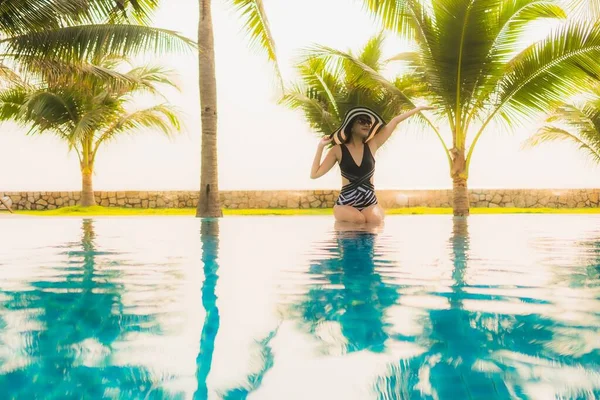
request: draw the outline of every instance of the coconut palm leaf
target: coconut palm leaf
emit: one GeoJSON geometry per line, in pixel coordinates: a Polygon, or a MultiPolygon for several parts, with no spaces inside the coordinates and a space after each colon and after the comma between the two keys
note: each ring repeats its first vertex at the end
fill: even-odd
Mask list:
{"type": "Polygon", "coordinates": [[[272,35],[269,22],[263,4],[262,0],[229,0],[238,13],[243,22],[244,29],[249,36],[250,46],[267,54],[268,60],[272,62],[276,71],[277,76],[283,88],[282,78],[277,59],[276,48],[275,42],[272,35]]]}
{"type": "Polygon", "coordinates": [[[526,141],[524,148],[538,146],[542,143],[557,141],[567,141],[577,145],[579,149],[589,154],[589,155],[596,163],[600,163],[600,148],[598,148],[597,144],[586,142],[583,137],[579,136],[576,134],[560,128],[552,126],[546,126],[541,128],[526,141]]]}
{"type": "Polygon", "coordinates": [[[358,59],[365,64],[377,71],[381,70],[384,65],[384,61],[382,59],[383,52],[383,48],[385,37],[383,33],[380,33],[369,40],[360,53],[358,59]]]}
{"type": "Polygon", "coordinates": [[[467,156],[467,168],[475,145],[489,123],[498,116],[508,123],[515,123],[529,121],[539,113],[554,109],[564,102],[564,98],[570,98],[589,88],[590,76],[600,77],[600,67],[596,61],[600,53],[600,25],[596,24],[571,21],[557,28],[545,39],[527,48],[508,64],[498,83],[494,103],[488,110],[488,116],[475,136],[467,156]]]}
{"type": "Polygon", "coordinates": [[[0,84],[7,85],[20,85],[24,83],[23,79],[14,69],[0,61],[0,84]]]}
{"type": "Polygon", "coordinates": [[[0,5],[0,30],[10,36],[47,29],[53,29],[76,24],[112,22],[116,23],[135,22],[143,24],[147,24],[153,12],[160,3],[156,0],[38,0],[34,1],[26,0],[3,1],[0,5]]]}
{"type": "Polygon", "coordinates": [[[333,132],[339,123],[340,119],[339,114],[328,111],[326,103],[310,97],[306,95],[307,90],[305,86],[295,85],[282,97],[281,103],[292,109],[301,109],[311,129],[321,134],[325,134],[333,132]]]}
{"type": "Polygon", "coordinates": [[[524,147],[529,148],[541,145],[542,143],[554,141],[567,141],[577,145],[582,150],[590,155],[593,161],[600,163],[600,84],[598,84],[592,90],[591,97],[582,102],[571,104],[566,104],[559,107],[546,119],[546,124],[542,127],[524,143],[524,147]]]}
{"type": "Polygon", "coordinates": [[[570,14],[577,18],[586,18],[590,20],[598,20],[600,17],[600,0],[567,0],[566,2],[570,14]]]}
{"type": "Polygon", "coordinates": [[[151,94],[156,95],[160,95],[159,88],[164,87],[170,87],[180,90],[179,86],[173,81],[174,71],[160,66],[143,66],[134,68],[125,74],[132,86],[125,89],[130,91],[134,90],[137,92],[142,91],[146,91],[151,94]]]}
{"type": "Polygon", "coordinates": [[[404,99],[407,105],[413,105],[411,100],[403,93],[399,91],[397,87],[376,70],[351,54],[324,46],[317,45],[308,49],[308,52],[312,57],[319,58],[332,65],[334,71],[344,70],[350,77],[350,81],[359,87],[367,89],[374,89],[378,90],[382,88],[387,90],[404,99]],[[354,67],[363,74],[360,75],[352,72],[348,66],[354,67]],[[369,79],[360,79],[364,77],[369,79]]]}
{"type": "Polygon", "coordinates": [[[18,60],[21,55],[58,59],[70,62],[100,58],[107,54],[114,54],[122,56],[136,55],[149,50],[158,53],[175,51],[180,52],[188,50],[194,46],[194,42],[172,31],[136,25],[111,25],[100,24],[96,25],[85,25],[75,26],[31,32],[6,38],[0,42],[8,48],[7,52],[16,54],[18,60]]]}
{"type": "Polygon", "coordinates": [[[333,72],[329,70],[327,64],[322,60],[315,58],[309,58],[296,66],[305,88],[305,92],[311,90],[315,91],[315,96],[322,99],[326,103],[326,107],[338,118],[341,118],[340,109],[339,101],[343,101],[345,91],[343,83],[338,81],[339,76],[336,76],[333,72]]]}
{"type": "Polygon", "coordinates": [[[597,62],[597,56],[600,52],[600,25],[596,24],[576,22],[570,22],[558,28],[545,39],[528,48],[509,64],[507,72],[500,82],[498,111],[505,112],[528,114],[537,111],[544,111],[561,102],[566,98],[584,91],[588,86],[588,76],[600,76],[600,66],[597,62]]]}
{"type": "Polygon", "coordinates": [[[21,118],[27,121],[31,122],[32,127],[29,133],[41,133],[45,131],[52,130],[58,127],[67,126],[71,130],[77,123],[81,117],[77,105],[77,99],[68,95],[67,93],[56,92],[42,89],[28,94],[21,110],[21,118]]]}
{"type": "Polygon", "coordinates": [[[495,16],[495,20],[491,25],[496,26],[495,35],[486,58],[481,64],[481,68],[476,79],[474,98],[471,104],[471,109],[469,117],[469,121],[480,115],[486,104],[496,92],[499,82],[502,78],[508,62],[518,54],[518,47],[531,23],[541,18],[553,18],[557,19],[564,18],[566,15],[562,9],[552,1],[544,0],[537,1],[525,0],[516,0],[518,1],[502,2],[495,16]]]}
{"type": "Polygon", "coordinates": [[[131,78],[124,74],[111,68],[110,66],[94,64],[85,61],[71,62],[66,62],[58,59],[42,58],[35,56],[31,56],[11,54],[2,54],[0,57],[10,60],[19,57],[19,62],[12,68],[13,74],[13,78],[10,76],[0,76],[0,80],[4,80],[8,84],[14,84],[19,82],[23,82],[23,77],[30,81],[37,81],[52,82],[58,86],[64,86],[73,84],[91,79],[96,78],[106,84],[114,83],[116,85],[122,85],[124,82],[131,81],[131,78]]]}
{"type": "Polygon", "coordinates": [[[23,87],[17,86],[0,92],[0,120],[4,121],[9,120],[19,121],[23,106],[27,99],[27,91],[23,87]]]}
{"type": "Polygon", "coordinates": [[[167,136],[171,136],[180,129],[180,123],[177,114],[177,108],[166,104],[161,104],[146,109],[138,110],[128,114],[123,115],[105,130],[99,134],[96,147],[100,146],[103,143],[114,139],[117,135],[125,133],[136,133],[144,129],[157,129],[167,136]]]}
{"type": "Polygon", "coordinates": [[[380,18],[380,21],[385,28],[399,34],[403,37],[411,39],[415,37],[418,33],[418,28],[414,23],[413,7],[419,7],[418,1],[404,0],[364,0],[363,4],[368,11],[380,18]]]}

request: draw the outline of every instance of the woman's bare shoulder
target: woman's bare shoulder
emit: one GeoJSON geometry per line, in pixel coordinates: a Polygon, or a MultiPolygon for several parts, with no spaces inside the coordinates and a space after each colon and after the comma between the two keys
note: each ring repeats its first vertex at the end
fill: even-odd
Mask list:
{"type": "Polygon", "coordinates": [[[342,154],[341,147],[341,145],[339,144],[334,144],[336,145],[332,146],[331,151],[335,154],[338,159],[340,159],[342,154]]]}

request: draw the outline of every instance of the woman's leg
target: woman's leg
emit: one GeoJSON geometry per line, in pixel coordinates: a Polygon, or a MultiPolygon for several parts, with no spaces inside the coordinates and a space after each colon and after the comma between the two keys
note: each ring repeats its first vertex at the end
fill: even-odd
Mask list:
{"type": "Polygon", "coordinates": [[[339,205],[335,205],[333,209],[334,216],[336,220],[342,222],[361,223],[365,223],[366,221],[365,215],[352,206],[339,205]]]}
{"type": "Polygon", "coordinates": [[[365,218],[366,223],[373,224],[377,225],[382,223],[384,219],[385,215],[384,211],[379,204],[374,204],[362,210],[361,212],[365,218]]]}

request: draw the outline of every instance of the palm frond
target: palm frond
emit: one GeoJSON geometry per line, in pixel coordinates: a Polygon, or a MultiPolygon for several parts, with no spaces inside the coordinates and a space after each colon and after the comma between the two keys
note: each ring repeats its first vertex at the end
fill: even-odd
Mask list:
{"type": "MultiPolygon", "coordinates": [[[[113,0],[114,5],[106,21],[110,23],[122,23],[131,22],[146,25],[150,23],[155,10],[157,10],[160,4],[159,0],[113,0]]],[[[110,0],[94,0],[97,2],[110,3],[110,0]]]]}
{"type": "Polygon", "coordinates": [[[585,18],[591,21],[597,21],[600,17],[600,0],[565,0],[569,11],[569,14],[576,18],[585,18]]]}
{"type": "Polygon", "coordinates": [[[596,62],[600,57],[600,25],[586,24],[579,22],[570,22],[558,28],[544,40],[530,47],[523,52],[508,66],[508,70],[499,83],[498,97],[494,112],[499,112],[504,119],[530,118],[539,112],[545,112],[555,108],[570,97],[586,90],[589,84],[589,76],[600,76],[600,65],[596,62]]]}
{"type": "Polygon", "coordinates": [[[277,76],[282,85],[282,78],[278,62],[275,41],[272,35],[269,22],[263,4],[262,0],[228,0],[234,6],[243,22],[244,28],[249,35],[250,43],[253,48],[265,52],[268,58],[273,64],[275,68],[277,76]]]}
{"type": "Polygon", "coordinates": [[[142,90],[154,94],[159,94],[159,86],[171,87],[176,89],[180,89],[173,79],[173,71],[160,66],[152,66],[146,65],[144,66],[136,67],[126,73],[125,76],[130,79],[134,86],[129,88],[130,91],[137,91],[142,90]]]}
{"type": "Polygon", "coordinates": [[[301,109],[311,129],[324,135],[332,133],[340,123],[341,119],[340,114],[335,114],[327,110],[324,103],[317,100],[306,95],[306,88],[298,85],[295,85],[284,95],[280,102],[291,109],[301,109]]]}
{"type": "Polygon", "coordinates": [[[382,59],[384,40],[385,42],[385,37],[383,33],[380,33],[369,40],[360,53],[358,59],[375,70],[380,71],[384,63],[382,59]]]}
{"type": "Polygon", "coordinates": [[[152,51],[158,54],[172,51],[181,52],[189,50],[194,47],[194,42],[172,31],[136,25],[101,25],[81,25],[26,33],[4,39],[0,42],[7,47],[9,53],[14,53],[17,57],[21,55],[58,59],[69,62],[102,58],[106,54],[127,55],[135,55],[145,51],[152,51]]]}
{"type": "Polygon", "coordinates": [[[100,81],[104,84],[114,83],[116,85],[122,85],[127,82],[131,84],[135,82],[130,77],[114,69],[109,65],[98,65],[87,62],[66,62],[58,59],[42,58],[35,56],[8,54],[1,55],[9,59],[19,57],[14,70],[25,76],[29,77],[33,82],[46,82],[51,85],[58,86],[66,86],[76,84],[93,79],[100,81]]]}
{"type": "Polygon", "coordinates": [[[565,141],[573,143],[581,150],[589,154],[593,161],[600,164],[600,147],[598,147],[598,143],[591,143],[587,142],[581,137],[574,133],[556,126],[550,125],[546,125],[541,128],[533,135],[524,142],[523,148],[529,148],[536,147],[544,143],[556,141],[565,141]]]}
{"type": "Polygon", "coordinates": [[[584,136],[600,136],[600,99],[596,98],[585,102],[579,106],[575,105],[567,104],[560,107],[546,119],[548,123],[562,123],[569,126],[584,136]]]}
{"type": "Polygon", "coordinates": [[[21,87],[14,87],[6,90],[0,91],[0,121],[14,120],[14,121],[22,123],[21,116],[22,108],[27,100],[27,91],[21,87]]]}
{"type": "Polygon", "coordinates": [[[481,112],[484,105],[490,101],[490,97],[496,92],[499,82],[504,75],[506,64],[517,55],[518,47],[532,22],[541,19],[559,19],[567,17],[564,11],[554,0],[516,0],[507,2],[501,2],[494,19],[492,25],[496,27],[494,37],[485,60],[481,65],[474,87],[475,93],[470,117],[471,119],[481,112]]]}
{"type": "MultiPolygon", "coordinates": [[[[377,90],[382,87],[400,98],[402,98],[407,105],[414,107],[412,101],[393,84],[377,71],[351,54],[327,47],[318,45],[308,50],[313,57],[322,59],[326,62],[333,64],[337,62],[342,64],[346,62],[359,69],[368,79],[357,79],[357,84],[365,88],[377,90]]],[[[342,66],[337,69],[343,69],[342,66]]]]}
{"type": "Polygon", "coordinates": [[[70,131],[71,141],[75,142],[79,142],[88,138],[93,139],[97,132],[109,123],[119,117],[119,112],[123,112],[121,109],[112,107],[98,107],[86,111],[80,116],[70,131]]]}
{"type": "Polygon", "coordinates": [[[17,85],[19,86],[24,84],[24,80],[18,72],[16,72],[14,68],[12,68],[1,61],[0,62],[0,85],[5,86],[12,86],[17,85]]]}
{"type": "MultiPolygon", "coordinates": [[[[433,93],[430,92],[427,82],[424,79],[422,74],[414,73],[412,74],[405,74],[396,78],[393,83],[395,87],[407,97],[411,99],[426,99],[431,101],[435,98],[433,93]]],[[[405,107],[409,107],[413,104],[404,104],[405,107]]]]}
{"type": "Polygon", "coordinates": [[[157,0],[38,0],[34,1],[26,0],[12,0],[0,2],[0,30],[6,33],[10,36],[48,29],[55,29],[66,26],[89,23],[121,23],[134,22],[142,24],[150,23],[150,17],[159,4],[157,0]]]}
{"type": "MultiPolygon", "coordinates": [[[[435,12],[435,7],[450,10],[457,5],[450,4],[453,0],[432,3],[425,5],[417,0],[405,0],[403,6],[409,16],[407,20],[412,28],[412,36],[419,50],[419,58],[412,61],[417,61],[419,68],[418,72],[423,73],[431,91],[446,114],[451,130],[455,132],[455,106],[456,88],[453,84],[456,79],[456,65],[449,69],[447,65],[452,64],[452,60],[456,60],[456,55],[451,53],[457,48],[443,43],[444,40],[449,41],[444,36],[445,31],[451,28],[439,24],[440,12],[435,12]]],[[[448,14],[446,20],[456,19],[448,14]]]]}
{"type": "Polygon", "coordinates": [[[27,96],[27,100],[22,109],[22,118],[31,122],[32,128],[30,133],[42,133],[48,130],[56,130],[56,128],[67,125],[71,127],[77,123],[80,117],[75,99],[67,95],[45,90],[39,90],[31,93],[27,96]]]}
{"type": "Polygon", "coordinates": [[[297,69],[305,86],[307,87],[306,92],[310,92],[310,97],[318,99],[326,104],[327,108],[338,117],[340,117],[340,111],[338,103],[343,96],[344,92],[343,83],[338,80],[339,76],[328,70],[327,65],[323,60],[315,58],[310,58],[305,61],[297,65],[297,69]]]}
{"type": "Polygon", "coordinates": [[[410,67],[416,68],[423,67],[423,62],[422,57],[420,53],[416,51],[407,51],[405,52],[399,53],[394,56],[389,58],[385,60],[385,63],[393,62],[394,61],[398,61],[407,63],[410,67]]]}
{"type": "Polygon", "coordinates": [[[416,35],[413,18],[413,14],[416,10],[412,7],[417,5],[417,1],[413,0],[364,0],[363,4],[368,11],[380,21],[385,28],[399,34],[403,37],[410,39],[416,35]]]}
{"type": "Polygon", "coordinates": [[[166,104],[160,104],[149,108],[138,110],[126,115],[122,116],[100,134],[96,144],[96,149],[103,143],[112,140],[117,136],[124,133],[138,133],[143,129],[157,129],[167,136],[172,136],[175,132],[179,131],[181,127],[176,108],[166,104]]]}
{"type": "Polygon", "coordinates": [[[18,0],[14,1],[5,1],[0,4],[0,30],[9,35],[21,34],[27,32],[40,29],[41,27],[45,26],[51,29],[59,27],[61,18],[66,15],[78,15],[82,10],[78,6],[77,2],[71,2],[67,0],[49,1],[37,1],[18,0]]]}

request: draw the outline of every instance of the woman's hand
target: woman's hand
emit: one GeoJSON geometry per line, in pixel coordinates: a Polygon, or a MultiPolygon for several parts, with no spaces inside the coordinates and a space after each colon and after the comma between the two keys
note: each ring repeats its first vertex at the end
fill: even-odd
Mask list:
{"type": "Polygon", "coordinates": [[[326,146],[331,143],[333,139],[328,137],[323,137],[319,142],[313,162],[311,170],[310,179],[316,179],[328,172],[334,165],[337,161],[336,151],[335,147],[331,148],[328,152],[322,164],[321,161],[323,151],[326,146]]]}
{"type": "Polygon", "coordinates": [[[433,110],[436,108],[432,106],[419,106],[416,108],[420,111],[427,110],[433,110]]]}
{"type": "Polygon", "coordinates": [[[333,141],[333,138],[327,137],[325,137],[321,139],[318,145],[320,148],[324,148],[333,141]]]}

